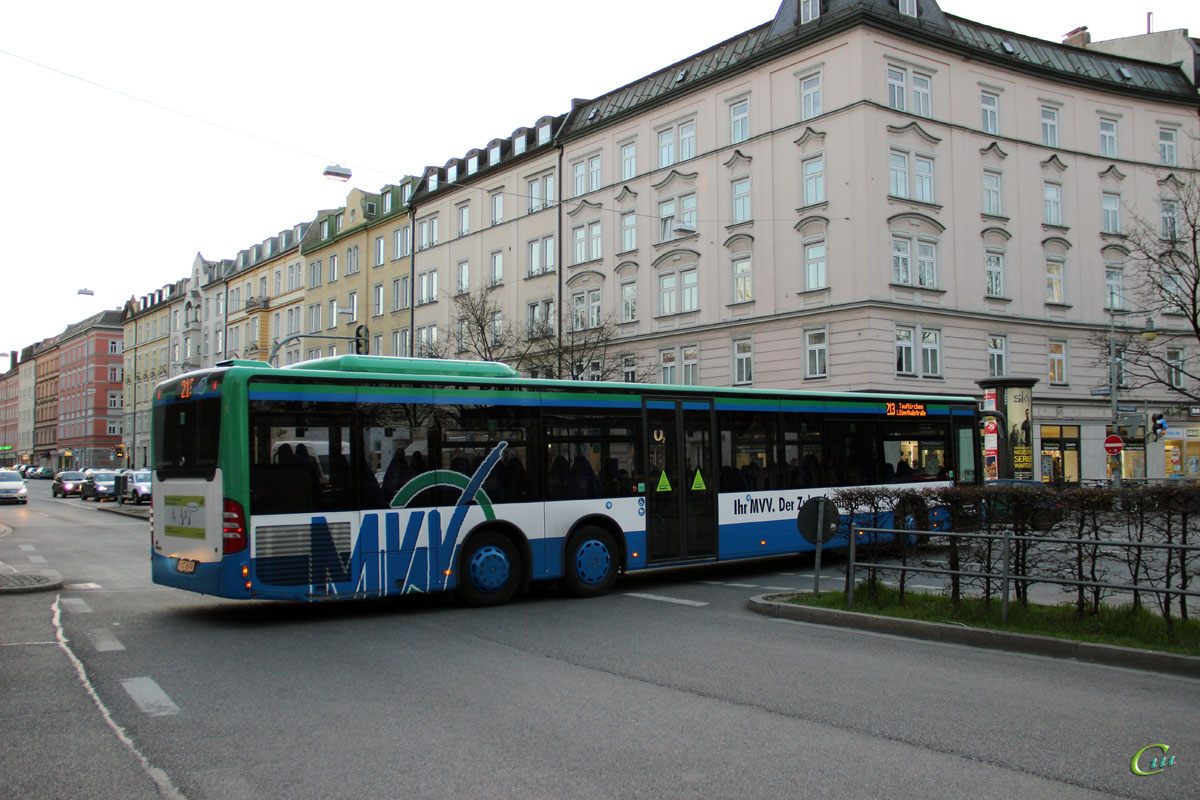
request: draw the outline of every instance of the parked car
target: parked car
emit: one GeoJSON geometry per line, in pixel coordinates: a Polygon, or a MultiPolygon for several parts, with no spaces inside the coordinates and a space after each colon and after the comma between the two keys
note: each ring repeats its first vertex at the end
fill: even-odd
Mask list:
{"type": "Polygon", "coordinates": [[[54,476],[54,471],[49,467],[38,467],[31,470],[26,474],[25,478],[42,479],[51,480],[54,476]]]}
{"type": "MultiPolygon", "coordinates": [[[[1001,490],[1007,489],[1014,492],[1025,492],[1029,493],[1023,513],[1028,514],[1028,524],[1034,530],[1041,532],[1050,531],[1055,525],[1063,520],[1066,514],[1063,502],[1054,492],[1049,485],[1040,481],[1021,479],[993,479],[985,482],[985,487],[995,487],[1001,490]]],[[[1000,498],[994,498],[989,502],[985,499],[987,513],[993,515],[994,521],[1004,524],[1012,524],[1015,510],[1000,498]]]]}
{"type": "Polygon", "coordinates": [[[0,471],[0,502],[27,503],[27,487],[24,479],[16,470],[5,469],[0,471]]]}
{"type": "Polygon", "coordinates": [[[115,495],[115,484],[116,472],[109,470],[92,470],[87,473],[81,486],[80,495],[81,499],[86,501],[90,498],[99,502],[105,499],[113,499],[115,495]]]}
{"type": "Polygon", "coordinates": [[[139,470],[135,471],[126,471],[120,475],[116,483],[117,487],[117,497],[118,503],[133,502],[140,504],[151,499],[151,472],[147,470],[139,470]]]}
{"type": "Polygon", "coordinates": [[[52,487],[52,497],[67,497],[71,495],[79,495],[84,477],[83,472],[73,471],[63,471],[54,476],[52,487]]]}

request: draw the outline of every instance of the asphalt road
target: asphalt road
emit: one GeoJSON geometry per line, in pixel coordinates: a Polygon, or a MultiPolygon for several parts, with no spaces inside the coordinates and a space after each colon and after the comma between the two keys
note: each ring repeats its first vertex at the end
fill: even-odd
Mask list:
{"type": "Polygon", "coordinates": [[[548,588],[497,609],[464,609],[439,596],[327,605],[233,602],[182,593],[150,584],[148,525],[74,500],[50,499],[48,482],[33,482],[29,505],[0,508],[0,562],[23,572],[59,572],[66,586],[57,592],[0,596],[0,797],[190,798],[635,797],[769,798],[1200,797],[1200,680],[773,620],[745,610],[750,595],[811,585],[810,564],[798,559],[775,559],[728,567],[674,570],[626,578],[604,599],[567,601],[548,588]],[[1176,764],[1141,778],[1129,770],[1134,752],[1153,743],[1167,744],[1176,764]]]}

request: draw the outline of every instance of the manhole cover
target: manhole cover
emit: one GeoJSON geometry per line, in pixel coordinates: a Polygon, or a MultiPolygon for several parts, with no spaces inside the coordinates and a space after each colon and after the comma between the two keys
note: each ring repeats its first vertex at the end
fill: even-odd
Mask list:
{"type": "Polygon", "coordinates": [[[0,574],[0,592],[30,592],[57,589],[61,586],[63,582],[40,575],[16,573],[12,574],[0,574]]]}

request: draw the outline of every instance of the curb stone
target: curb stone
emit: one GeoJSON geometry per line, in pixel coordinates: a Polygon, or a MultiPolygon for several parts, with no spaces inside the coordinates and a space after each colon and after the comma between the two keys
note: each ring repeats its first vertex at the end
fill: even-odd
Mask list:
{"type": "Polygon", "coordinates": [[[819,608],[788,603],[781,599],[792,595],[759,595],[748,600],[748,609],[763,615],[797,621],[842,627],[920,639],[1060,658],[1068,658],[1086,662],[1168,673],[1191,678],[1200,678],[1200,657],[1023,634],[883,616],[843,610],[819,608]]]}

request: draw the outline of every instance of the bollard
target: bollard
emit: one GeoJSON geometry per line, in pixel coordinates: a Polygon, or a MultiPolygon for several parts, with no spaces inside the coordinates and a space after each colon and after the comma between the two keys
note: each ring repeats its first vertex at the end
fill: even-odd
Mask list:
{"type": "Polygon", "coordinates": [[[850,527],[849,558],[847,567],[848,573],[847,602],[848,609],[853,609],[854,601],[855,578],[856,541],[858,533],[857,529],[852,523],[850,527]]]}

